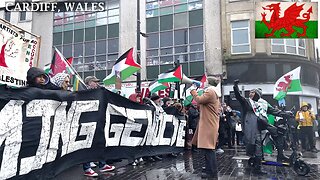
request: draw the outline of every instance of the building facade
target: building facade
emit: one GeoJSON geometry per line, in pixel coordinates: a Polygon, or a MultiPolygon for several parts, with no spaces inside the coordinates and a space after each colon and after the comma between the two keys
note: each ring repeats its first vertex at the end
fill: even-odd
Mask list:
{"type": "MultiPolygon", "coordinates": [[[[83,78],[90,75],[94,75],[101,79],[110,73],[112,67],[118,57],[131,47],[137,47],[137,3],[140,2],[140,18],[141,32],[144,36],[140,35],[141,49],[140,57],[142,68],[141,73],[142,81],[149,82],[156,79],[158,74],[173,68],[177,63],[182,65],[184,74],[191,78],[201,76],[206,72],[209,76],[225,74],[222,91],[225,96],[223,100],[235,107],[239,106],[233,96],[232,84],[235,79],[239,79],[241,88],[245,95],[250,89],[258,87],[263,89],[264,97],[272,103],[277,103],[271,98],[275,81],[282,75],[296,67],[301,66],[301,80],[304,92],[291,94],[286,98],[288,107],[295,105],[297,108],[302,101],[308,101],[314,108],[318,107],[319,89],[319,66],[315,52],[314,41],[310,39],[255,39],[255,4],[260,0],[139,0],[106,0],[105,12],[67,12],[59,13],[45,12],[23,13],[15,12],[10,15],[10,22],[41,36],[41,45],[39,66],[42,67],[51,61],[53,54],[53,47],[58,48],[65,57],[74,57],[73,66],[83,78]]],[[[7,19],[9,15],[2,10],[0,16],[7,19]]],[[[137,79],[133,75],[127,82],[133,82],[137,79]]]]}

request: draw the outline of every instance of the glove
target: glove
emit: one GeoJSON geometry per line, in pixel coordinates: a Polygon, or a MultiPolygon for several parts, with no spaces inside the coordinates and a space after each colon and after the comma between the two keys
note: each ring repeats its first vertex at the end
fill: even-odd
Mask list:
{"type": "Polygon", "coordinates": [[[197,88],[201,87],[201,84],[203,84],[199,81],[193,81],[193,83],[197,88]]]}
{"type": "Polygon", "coordinates": [[[240,81],[238,80],[240,79],[236,79],[235,81],[234,79],[234,85],[238,85],[240,81]]]}

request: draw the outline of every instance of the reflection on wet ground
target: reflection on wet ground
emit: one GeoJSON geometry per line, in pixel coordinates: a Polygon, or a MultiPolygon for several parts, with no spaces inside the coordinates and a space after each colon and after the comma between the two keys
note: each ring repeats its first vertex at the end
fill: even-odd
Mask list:
{"type": "MultiPolygon", "coordinates": [[[[83,176],[82,166],[79,165],[71,168],[58,176],[54,179],[60,179],[71,180],[75,179],[79,180],[92,179],[102,179],[123,180],[127,179],[150,180],[168,180],[173,179],[186,180],[201,179],[201,175],[202,167],[205,166],[204,158],[200,151],[198,152],[185,151],[177,157],[164,157],[162,161],[152,162],[145,162],[144,164],[136,166],[126,165],[129,162],[125,161],[115,163],[116,169],[115,171],[109,173],[99,174],[99,178],[90,178],[83,176]]],[[[219,179],[262,179],[314,179],[320,179],[320,158],[318,158],[318,153],[307,152],[303,154],[303,159],[310,165],[311,169],[310,173],[304,177],[298,176],[293,170],[293,168],[287,167],[263,166],[263,170],[267,172],[267,174],[262,176],[255,175],[247,164],[248,162],[248,158],[245,154],[245,148],[237,147],[234,149],[225,149],[225,153],[217,156],[218,161],[219,179]]],[[[266,159],[275,160],[275,156],[266,156],[266,159]]],[[[291,152],[287,152],[288,155],[291,152]]]]}

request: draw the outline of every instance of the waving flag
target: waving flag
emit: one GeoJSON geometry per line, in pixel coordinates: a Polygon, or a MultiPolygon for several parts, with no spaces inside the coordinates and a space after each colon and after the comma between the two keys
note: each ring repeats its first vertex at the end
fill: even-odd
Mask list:
{"type": "Polygon", "coordinates": [[[169,87],[169,84],[167,83],[160,83],[157,81],[152,82],[154,83],[150,83],[149,87],[150,93],[151,94],[158,91],[165,89],[169,87]]]}
{"type": "Polygon", "coordinates": [[[57,74],[58,73],[62,73],[62,72],[66,73],[71,74],[73,75],[72,71],[70,67],[71,63],[72,65],[73,57],[71,57],[66,60],[65,59],[65,58],[57,48],[55,48],[54,56],[53,57],[50,68],[49,73],[49,74],[51,77],[57,74]]]}
{"type": "Polygon", "coordinates": [[[159,83],[170,82],[179,82],[181,81],[183,76],[182,69],[181,65],[176,67],[172,70],[170,70],[166,72],[159,75],[158,76],[158,81],[159,83]]]}
{"type": "MultiPolygon", "coordinates": [[[[187,106],[191,104],[193,100],[193,96],[190,93],[190,88],[192,85],[193,84],[189,84],[189,86],[184,89],[186,89],[185,92],[186,96],[183,102],[183,105],[186,106],[187,106]]],[[[207,77],[205,73],[204,75],[197,78],[195,78],[195,80],[200,81],[202,84],[200,88],[201,90],[198,91],[198,95],[202,95],[203,94],[203,90],[205,82],[207,81],[207,77]]]]}
{"type": "Polygon", "coordinates": [[[141,69],[141,65],[134,61],[133,56],[133,48],[130,48],[129,50],[119,57],[115,64],[114,65],[111,72],[103,81],[105,85],[115,84],[116,82],[116,76],[118,73],[116,72],[120,72],[121,81],[126,79],[141,69]]]}
{"type": "Polygon", "coordinates": [[[52,76],[58,73],[63,72],[69,74],[71,75],[69,76],[73,76],[73,90],[75,91],[87,89],[85,84],[82,79],[76,71],[72,66],[71,64],[73,59],[72,57],[67,60],[65,58],[60,51],[56,48],[55,49],[54,56],[50,67],[51,75],[52,76]]]}
{"type": "Polygon", "coordinates": [[[302,89],[300,81],[300,72],[301,68],[299,65],[299,67],[287,73],[281,77],[277,80],[274,87],[274,91],[273,98],[277,100],[280,100],[286,97],[287,92],[295,92],[302,91],[302,89]]]}

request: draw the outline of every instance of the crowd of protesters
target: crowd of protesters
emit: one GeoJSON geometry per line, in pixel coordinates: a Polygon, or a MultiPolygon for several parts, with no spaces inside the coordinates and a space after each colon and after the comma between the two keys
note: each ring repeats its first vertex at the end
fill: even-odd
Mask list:
{"type": "MultiPolygon", "coordinates": [[[[238,147],[246,146],[246,150],[248,155],[256,158],[257,163],[261,161],[263,151],[261,153],[262,140],[256,138],[260,137],[261,130],[268,130],[275,142],[275,146],[278,152],[277,161],[286,161],[287,159],[283,152],[285,147],[291,147],[287,144],[294,143],[300,147],[301,152],[310,151],[314,153],[318,152],[315,145],[315,134],[320,135],[320,115],[316,116],[312,110],[310,104],[303,102],[300,108],[294,115],[270,106],[262,97],[262,90],[258,88],[250,91],[249,98],[245,98],[240,94],[237,81],[235,81],[234,88],[235,95],[241,106],[240,110],[234,110],[225,103],[220,103],[215,91],[207,87],[206,91],[203,95],[199,96],[196,90],[190,91],[194,98],[194,100],[186,106],[179,100],[168,97],[161,98],[155,93],[151,94],[147,97],[143,97],[138,93],[131,94],[129,97],[130,100],[140,104],[144,104],[154,108],[156,117],[162,114],[171,114],[177,116],[181,116],[187,119],[186,142],[186,148],[195,151],[199,148],[204,150],[206,162],[206,177],[216,176],[217,171],[216,158],[216,154],[224,153],[224,149],[232,149],[238,147]],[[291,126],[293,129],[293,138],[290,139],[276,133],[275,126],[268,124],[267,114],[272,114],[278,117],[293,119],[291,126]]],[[[27,86],[45,89],[71,91],[70,76],[64,73],[59,73],[51,78],[42,70],[38,68],[32,67],[27,74],[27,86]]],[[[83,164],[84,175],[89,176],[99,176],[92,168],[98,166],[93,162],[87,162],[83,164]]],[[[100,80],[93,76],[85,77],[85,82],[88,89],[95,89],[100,87],[99,84],[100,80]]],[[[161,161],[164,155],[157,155],[159,156],[142,157],[131,162],[133,166],[146,161],[161,161]]],[[[107,164],[105,160],[98,161],[100,172],[114,171],[115,167],[107,164]]],[[[256,172],[261,172],[261,162],[256,166],[256,172]]],[[[173,153],[168,156],[176,157],[178,155],[173,153]]]]}

